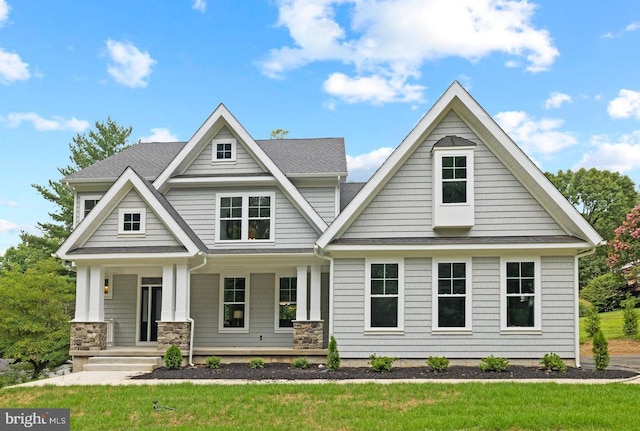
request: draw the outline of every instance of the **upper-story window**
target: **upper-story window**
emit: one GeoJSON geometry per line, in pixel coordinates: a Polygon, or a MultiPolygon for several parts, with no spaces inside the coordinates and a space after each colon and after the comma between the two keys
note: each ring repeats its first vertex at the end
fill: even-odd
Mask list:
{"type": "Polygon", "coordinates": [[[444,156],[442,159],[442,203],[467,203],[467,156],[444,156]]]}
{"type": "Polygon", "coordinates": [[[146,209],[142,208],[138,209],[131,209],[127,208],[125,209],[120,209],[119,211],[118,234],[123,235],[144,235],[146,227],[146,209]]]}
{"type": "Polygon", "coordinates": [[[232,241],[274,241],[274,214],[275,194],[271,192],[261,192],[258,193],[218,194],[218,203],[216,240],[221,242],[232,241]]]}
{"type": "Polygon", "coordinates": [[[79,197],[79,210],[77,213],[78,218],[76,224],[87,216],[90,212],[98,203],[102,195],[96,194],[81,194],[79,197]]]}
{"type": "Polygon", "coordinates": [[[212,142],[212,162],[232,162],[236,160],[236,139],[213,139],[212,142]]]}

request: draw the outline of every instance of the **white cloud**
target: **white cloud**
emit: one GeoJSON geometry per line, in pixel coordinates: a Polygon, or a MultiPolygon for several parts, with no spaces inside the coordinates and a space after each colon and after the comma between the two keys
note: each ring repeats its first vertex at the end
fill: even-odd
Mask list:
{"type": "Polygon", "coordinates": [[[625,31],[632,32],[632,31],[636,31],[640,29],[640,22],[634,22],[632,23],[631,23],[625,27],[625,31]]]}
{"type": "Polygon", "coordinates": [[[7,201],[0,198],[0,206],[9,207],[17,207],[19,206],[17,202],[13,201],[7,201]]]}
{"type": "Polygon", "coordinates": [[[206,10],[207,5],[205,0],[194,0],[193,7],[192,5],[193,9],[194,9],[204,13],[206,10]]]}
{"type": "Polygon", "coordinates": [[[139,138],[141,142],[176,142],[180,140],[166,128],[151,128],[152,135],[148,136],[139,138]]]}
{"type": "Polygon", "coordinates": [[[557,92],[553,92],[545,102],[545,109],[556,109],[561,107],[563,103],[572,103],[572,98],[568,95],[563,93],[557,92]]]}
{"type": "Polygon", "coordinates": [[[375,75],[368,77],[359,77],[351,78],[341,73],[335,73],[330,75],[323,85],[326,92],[342,99],[349,103],[356,103],[369,101],[375,104],[381,104],[391,102],[421,102],[423,99],[423,93],[425,87],[418,85],[411,85],[402,80],[385,79],[383,76],[375,75]]]}
{"type": "Polygon", "coordinates": [[[383,147],[364,154],[354,156],[346,155],[349,176],[351,180],[366,181],[381,165],[393,151],[393,148],[387,147],[383,147]]]}
{"type": "Polygon", "coordinates": [[[52,119],[46,119],[33,112],[27,112],[25,113],[10,113],[5,117],[0,116],[0,121],[4,122],[10,127],[19,127],[22,122],[30,122],[37,131],[62,131],[66,130],[76,132],[80,132],[89,127],[89,122],[72,117],[71,119],[67,119],[57,116],[53,116],[52,119]]]}
{"type": "MultiPolygon", "coordinates": [[[[421,98],[425,87],[409,84],[409,80],[420,78],[420,69],[424,62],[452,56],[475,61],[496,52],[524,61],[528,71],[535,72],[546,70],[552,65],[558,55],[547,30],[535,29],[532,20],[536,6],[525,1],[505,0],[381,0],[280,0],[278,25],[287,28],[293,41],[293,45],[271,50],[267,57],[260,65],[263,73],[272,78],[282,77],[287,71],[318,61],[338,61],[355,68],[348,78],[345,73],[332,73],[324,85],[326,91],[333,95],[349,100],[381,102],[385,100],[410,102],[421,98]],[[361,90],[355,94],[336,84],[336,76],[341,77],[341,83],[357,83],[371,89],[372,81],[381,94],[361,90]],[[380,80],[388,81],[386,85],[381,85],[380,80]],[[390,88],[396,93],[389,97],[390,88]]],[[[508,61],[509,68],[516,65],[513,58],[508,61]]]]}
{"type": "Polygon", "coordinates": [[[640,121],[640,92],[625,89],[621,89],[617,98],[610,101],[607,108],[608,113],[612,119],[620,119],[634,117],[640,121]]]}
{"type": "Polygon", "coordinates": [[[20,232],[21,228],[18,224],[6,220],[0,219],[0,234],[12,233],[16,233],[20,232]]]}
{"type": "Polygon", "coordinates": [[[28,67],[28,63],[23,62],[19,55],[15,53],[5,51],[0,47],[0,83],[9,84],[15,81],[26,80],[30,78],[30,73],[28,67]]]}
{"type": "Polygon", "coordinates": [[[549,119],[545,118],[538,120],[529,116],[526,112],[520,111],[511,111],[509,112],[501,112],[495,115],[496,120],[508,135],[528,154],[533,154],[550,155],[577,143],[576,138],[570,133],[557,130],[563,125],[563,121],[559,119],[549,119]]]}
{"type": "Polygon", "coordinates": [[[636,131],[630,134],[623,135],[615,139],[610,138],[606,136],[595,136],[592,140],[591,144],[597,148],[595,150],[584,155],[582,159],[574,168],[575,169],[583,167],[588,168],[594,167],[600,169],[604,169],[623,173],[640,168],[640,131],[636,131]]]}
{"type": "Polygon", "coordinates": [[[113,77],[115,81],[129,87],[144,87],[148,84],[146,80],[150,75],[152,65],[156,63],[156,60],[152,59],[148,52],[142,52],[132,43],[114,41],[110,39],[106,42],[109,56],[112,62],[108,67],[107,72],[113,77]]]}
{"type": "Polygon", "coordinates": [[[8,5],[5,0],[0,0],[0,27],[2,27],[4,23],[8,20],[9,10],[10,9],[8,5]]]}

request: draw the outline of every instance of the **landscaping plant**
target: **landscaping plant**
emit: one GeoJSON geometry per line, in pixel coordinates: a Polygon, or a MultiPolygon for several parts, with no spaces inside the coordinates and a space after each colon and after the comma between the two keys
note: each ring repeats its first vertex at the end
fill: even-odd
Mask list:
{"type": "Polygon", "coordinates": [[[300,357],[296,359],[291,363],[291,368],[296,369],[306,369],[308,368],[310,364],[307,358],[305,357],[300,357]]]}
{"type": "Polygon", "coordinates": [[[588,336],[593,337],[596,332],[600,330],[601,326],[601,317],[599,314],[598,310],[595,306],[591,306],[589,311],[585,319],[585,330],[588,336]]]}
{"type": "Polygon", "coordinates": [[[545,354],[540,363],[543,369],[551,371],[562,372],[567,372],[567,367],[563,360],[560,357],[560,356],[554,353],[545,354]]]}
{"type": "Polygon", "coordinates": [[[479,366],[482,371],[503,372],[507,370],[510,362],[506,359],[501,357],[495,357],[492,355],[481,359],[479,366]]]}
{"type": "Polygon", "coordinates": [[[447,371],[449,367],[450,361],[445,357],[430,356],[426,362],[428,366],[435,372],[442,372],[447,371]]]}
{"type": "Polygon", "coordinates": [[[328,349],[326,365],[327,369],[335,371],[339,369],[340,365],[340,358],[338,350],[337,343],[333,335],[332,335],[329,342],[328,349]]]}
{"type": "Polygon", "coordinates": [[[181,367],[183,358],[181,351],[179,347],[175,345],[171,345],[165,353],[164,358],[164,362],[167,369],[178,369],[181,367]]]}
{"type": "Polygon", "coordinates": [[[389,372],[392,370],[393,362],[399,358],[393,358],[386,356],[380,357],[373,353],[369,358],[370,359],[370,363],[374,371],[379,372],[389,372]]]}
{"type": "Polygon", "coordinates": [[[206,358],[205,363],[205,364],[208,368],[215,369],[219,368],[221,364],[221,358],[216,356],[211,356],[206,358]]]}
{"type": "Polygon", "coordinates": [[[620,304],[624,306],[623,317],[623,332],[625,336],[632,337],[636,335],[638,331],[638,317],[635,309],[637,301],[638,300],[627,292],[626,299],[620,304]]]}
{"type": "Polygon", "coordinates": [[[251,369],[262,369],[265,367],[265,363],[263,359],[261,358],[254,358],[250,361],[249,365],[251,369]]]}
{"type": "Polygon", "coordinates": [[[603,371],[607,369],[610,359],[608,349],[608,343],[600,329],[595,334],[593,338],[593,346],[592,351],[595,364],[597,370],[603,371]]]}

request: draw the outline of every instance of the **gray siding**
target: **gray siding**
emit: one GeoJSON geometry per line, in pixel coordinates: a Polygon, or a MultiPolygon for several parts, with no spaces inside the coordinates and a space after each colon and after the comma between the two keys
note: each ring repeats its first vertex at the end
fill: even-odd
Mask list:
{"type": "Polygon", "coordinates": [[[305,198],[323,219],[328,225],[334,220],[336,211],[336,187],[298,187],[298,189],[305,198]]]}
{"type": "Polygon", "coordinates": [[[138,279],[138,275],[114,275],[112,278],[112,288],[113,290],[112,299],[105,299],[104,306],[105,319],[114,319],[114,344],[120,346],[135,346],[136,342],[137,297],[138,279]]]}
{"type": "Polygon", "coordinates": [[[475,225],[469,231],[459,231],[456,235],[471,236],[557,235],[566,234],[552,218],[457,115],[451,112],[444,119],[417,149],[349,228],[342,237],[351,238],[435,237],[439,235],[432,227],[433,175],[431,149],[434,143],[444,136],[453,134],[471,140],[477,144],[474,154],[475,164],[475,225]]]}
{"type": "Polygon", "coordinates": [[[212,163],[212,147],[211,142],[208,142],[200,153],[183,173],[185,175],[214,175],[225,174],[229,175],[246,174],[264,173],[265,171],[253,158],[245,148],[244,143],[235,136],[225,127],[216,135],[214,139],[218,139],[229,138],[236,139],[236,162],[212,163]]]}
{"type": "Polygon", "coordinates": [[[500,257],[473,257],[472,262],[472,333],[452,335],[431,332],[432,314],[431,258],[405,258],[405,334],[382,335],[364,334],[364,296],[365,292],[364,259],[335,259],[334,332],[343,358],[365,358],[373,353],[404,358],[425,358],[429,356],[445,356],[451,359],[476,359],[490,355],[512,358],[531,359],[541,358],[545,353],[554,352],[565,358],[575,358],[574,305],[574,257],[541,257],[541,282],[542,334],[500,334],[500,257]]]}
{"type": "Polygon", "coordinates": [[[172,246],[181,245],[167,229],[153,211],[141,198],[135,191],[131,191],[125,197],[105,220],[101,226],[96,230],[83,246],[86,247],[115,247],[138,246],[172,246]],[[118,236],[118,213],[120,208],[146,208],[146,232],[144,237],[118,236]]]}

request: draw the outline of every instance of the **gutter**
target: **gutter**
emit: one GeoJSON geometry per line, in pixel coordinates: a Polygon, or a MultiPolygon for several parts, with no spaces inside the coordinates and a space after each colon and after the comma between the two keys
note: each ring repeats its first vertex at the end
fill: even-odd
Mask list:
{"type": "MultiPolygon", "coordinates": [[[[193,354],[193,348],[195,328],[195,323],[194,319],[190,315],[190,304],[189,306],[189,315],[187,318],[191,325],[190,335],[189,358],[188,362],[189,366],[193,367],[194,365],[192,360],[193,354]]],[[[189,276],[187,281],[188,285],[189,301],[191,301],[191,288],[190,290],[192,272],[206,265],[207,263],[207,256],[204,252],[200,251],[197,254],[197,256],[203,256],[204,261],[200,264],[188,270],[189,276]]]]}

